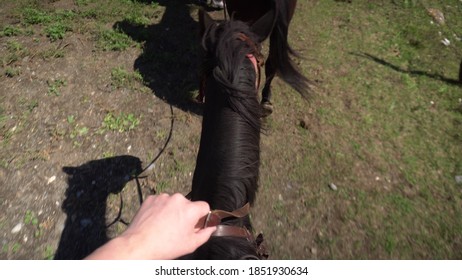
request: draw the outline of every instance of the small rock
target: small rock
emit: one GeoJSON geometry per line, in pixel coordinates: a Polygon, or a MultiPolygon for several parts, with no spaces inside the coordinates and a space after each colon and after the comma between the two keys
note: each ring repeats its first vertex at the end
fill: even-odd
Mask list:
{"type": "Polygon", "coordinates": [[[456,177],[455,175],[455,180],[457,184],[462,184],[462,175],[457,175],[456,177]]]}
{"type": "Polygon", "coordinates": [[[333,190],[334,191],[336,191],[338,189],[336,185],[333,183],[329,183],[329,188],[333,190]]]}
{"type": "Polygon", "coordinates": [[[317,253],[317,249],[315,248],[311,248],[311,253],[314,255],[318,254],[317,253]]]}
{"type": "Polygon", "coordinates": [[[18,233],[22,228],[22,223],[18,223],[11,231],[12,234],[18,233]]]}
{"type": "Polygon", "coordinates": [[[445,46],[449,46],[450,45],[450,41],[446,38],[445,37],[442,41],[441,39],[441,43],[445,45],[445,46]]]}
{"type": "Polygon", "coordinates": [[[56,176],[53,176],[48,179],[47,184],[48,185],[54,181],[56,180],[56,176]]]}

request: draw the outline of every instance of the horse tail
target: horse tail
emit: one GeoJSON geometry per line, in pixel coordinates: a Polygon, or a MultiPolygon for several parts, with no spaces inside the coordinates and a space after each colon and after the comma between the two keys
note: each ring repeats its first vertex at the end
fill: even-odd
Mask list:
{"type": "Polygon", "coordinates": [[[306,97],[309,92],[310,82],[306,77],[302,75],[294,64],[293,59],[292,61],[291,56],[300,57],[290,46],[288,42],[288,32],[289,24],[295,10],[296,0],[273,0],[277,15],[273,31],[270,36],[270,43],[269,58],[274,68],[281,78],[303,96],[306,97]]]}

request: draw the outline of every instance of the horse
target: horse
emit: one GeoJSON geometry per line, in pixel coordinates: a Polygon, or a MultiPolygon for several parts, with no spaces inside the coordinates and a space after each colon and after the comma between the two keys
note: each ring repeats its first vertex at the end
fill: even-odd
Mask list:
{"type": "Polygon", "coordinates": [[[254,203],[258,187],[260,156],[261,112],[258,99],[259,67],[258,59],[261,55],[258,44],[260,28],[268,26],[267,22],[272,20],[271,13],[250,26],[242,21],[231,20],[217,23],[201,9],[199,13],[201,28],[203,34],[202,45],[205,51],[205,58],[203,72],[206,77],[204,91],[205,97],[200,144],[192,184],[192,190],[189,196],[192,201],[202,200],[208,202],[212,211],[204,225],[208,226],[214,220],[217,224],[217,230],[207,242],[186,258],[199,259],[264,259],[267,254],[264,248],[261,235],[254,237],[249,214],[250,208],[254,203]]]}
{"type": "MultiPolygon", "coordinates": [[[[271,84],[272,81],[277,74],[287,83],[304,97],[308,97],[311,82],[303,75],[299,71],[290,56],[298,56],[288,43],[288,29],[296,8],[297,0],[254,0],[250,1],[234,0],[225,0],[225,18],[227,12],[233,20],[237,20],[242,21],[251,26],[264,15],[268,13],[274,13],[272,21],[266,24],[270,25],[259,34],[258,44],[263,43],[269,36],[269,49],[268,56],[265,63],[265,72],[266,80],[262,91],[261,106],[263,110],[263,116],[270,115],[273,111],[271,84]]],[[[202,98],[203,94],[200,93],[198,99],[202,98]]]]}

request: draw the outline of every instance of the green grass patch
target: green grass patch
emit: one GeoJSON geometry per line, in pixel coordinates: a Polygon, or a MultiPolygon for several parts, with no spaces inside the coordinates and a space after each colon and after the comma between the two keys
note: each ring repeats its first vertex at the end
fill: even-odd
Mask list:
{"type": "Polygon", "coordinates": [[[53,21],[53,17],[48,13],[46,11],[42,11],[34,8],[25,8],[22,13],[22,22],[26,23],[27,24],[33,24],[31,25],[38,24],[45,24],[49,23],[53,21]]]}
{"type": "Polygon", "coordinates": [[[65,87],[67,83],[65,80],[61,79],[57,79],[55,80],[49,80],[47,81],[48,87],[48,95],[60,96],[61,95],[60,90],[64,85],[65,87]]]}
{"type": "Polygon", "coordinates": [[[125,50],[130,47],[137,45],[128,35],[117,30],[108,29],[104,29],[99,32],[98,37],[97,44],[99,48],[105,51],[121,51],[125,50]]]}
{"type": "Polygon", "coordinates": [[[10,40],[6,42],[6,48],[7,52],[5,53],[0,55],[2,62],[3,66],[11,65],[12,64],[20,60],[29,55],[30,52],[29,52],[28,48],[24,46],[21,42],[14,40],[10,40]]]}
{"type": "Polygon", "coordinates": [[[22,71],[18,68],[10,67],[6,67],[5,72],[5,76],[12,78],[12,77],[19,76],[21,72],[22,71]]]}
{"type": "Polygon", "coordinates": [[[5,37],[10,37],[17,36],[23,34],[23,30],[22,29],[15,26],[8,25],[2,28],[4,29],[1,31],[0,32],[0,37],[7,36],[5,37]]]}
{"type": "Polygon", "coordinates": [[[134,88],[135,86],[143,81],[143,77],[141,75],[138,71],[133,72],[129,72],[123,68],[121,67],[116,67],[118,68],[113,68],[111,72],[111,76],[112,86],[116,88],[134,88]]]}
{"type": "Polygon", "coordinates": [[[43,254],[43,259],[46,260],[53,260],[54,258],[54,250],[52,246],[48,245],[45,248],[45,250],[43,254]]]}
{"type": "Polygon", "coordinates": [[[66,33],[67,32],[72,30],[69,26],[61,22],[57,22],[46,27],[45,29],[45,33],[46,35],[52,42],[61,39],[63,39],[66,33]]]}
{"type": "Polygon", "coordinates": [[[135,116],[134,114],[130,114],[120,113],[119,115],[115,115],[112,113],[108,113],[104,118],[101,130],[104,131],[109,130],[111,131],[126,132],[133,130],[140,124],[140,118],[135,116]]]}
{"type": "Polygon", "coordinates": [[[23,220],[25,225],[31,225],[34,230],[34,237],[37,238],[41,237],[43,234],[43,229],[40,223],[39,222],[38,216],[33,211],[29,210],[27,210],[24,216],[24,218],[23,220]]]}

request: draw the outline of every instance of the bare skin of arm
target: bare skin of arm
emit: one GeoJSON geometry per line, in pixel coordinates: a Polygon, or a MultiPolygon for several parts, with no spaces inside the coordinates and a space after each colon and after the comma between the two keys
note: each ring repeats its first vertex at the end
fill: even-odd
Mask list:
{"type": "Polygon", "coordinates": [[[96,250],[85,259],[90,260],[103,259],[107,260],[124,259],[174,259],[187,254],[191,253],[207,241],[216,229],[216,227],[201,228],[198,224],[199,220],[206,215],[210,210],[209,206],[206,202],[198,201],[192,202],[186,199],[183,195],[179,194],[170,195],[164,194],[150,196],[144,201],[140,209],[125,232],[110,241],[96,250]]]}

